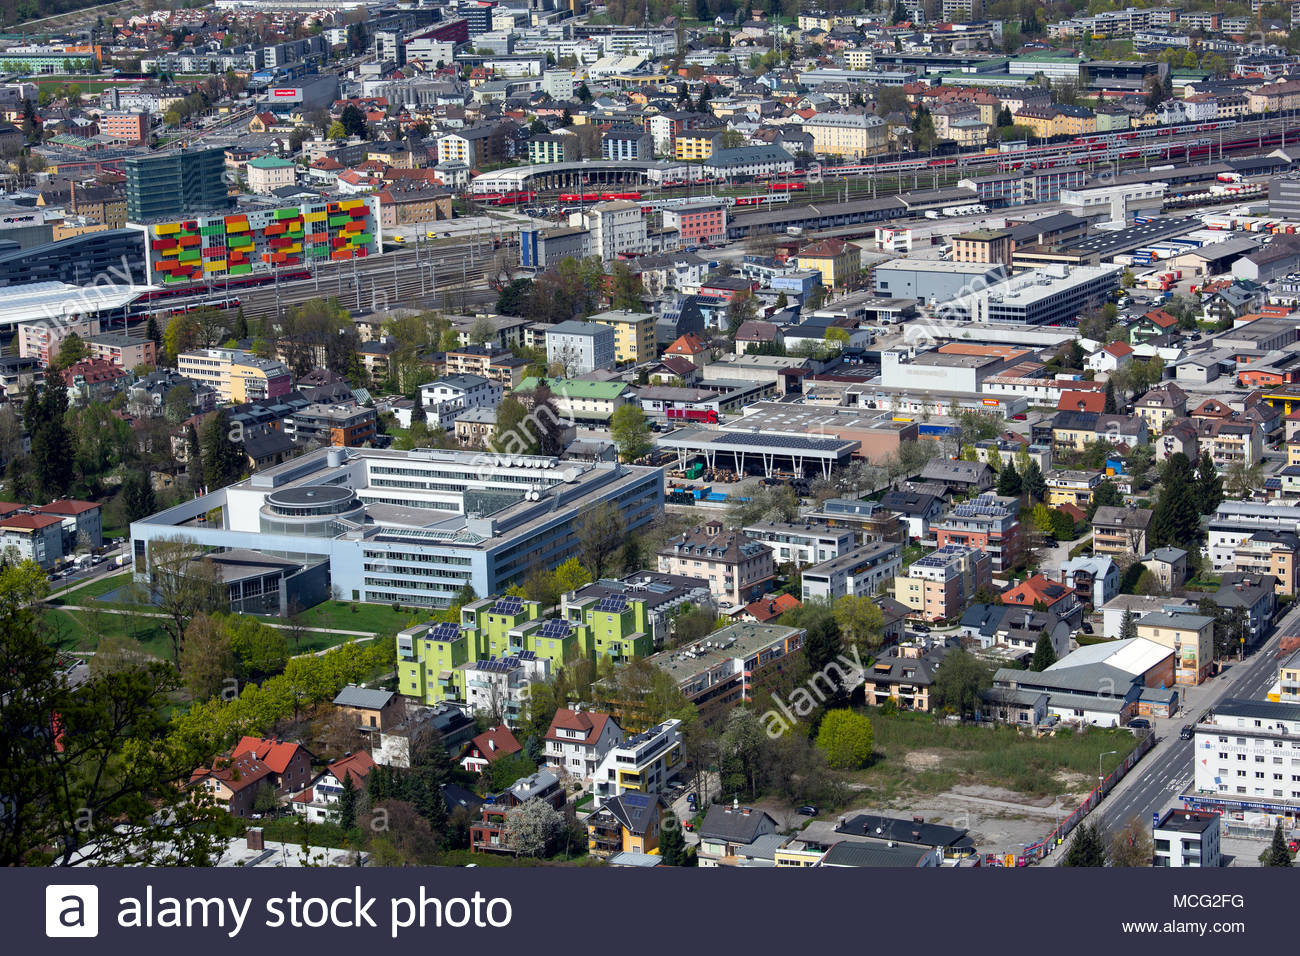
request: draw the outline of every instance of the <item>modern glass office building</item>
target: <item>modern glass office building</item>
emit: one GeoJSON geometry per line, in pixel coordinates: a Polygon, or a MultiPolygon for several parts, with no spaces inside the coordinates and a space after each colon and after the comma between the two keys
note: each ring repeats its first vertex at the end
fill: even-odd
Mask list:
{"type": "Polygon", "coordinates": [[[172,217],[184,217],[227,209],[231,204],[225,181],[225,155],[222,147],[197,150],[181,150],[149,156],[128,158],[125,162],[128,220],[137,223],[172,217]]]}

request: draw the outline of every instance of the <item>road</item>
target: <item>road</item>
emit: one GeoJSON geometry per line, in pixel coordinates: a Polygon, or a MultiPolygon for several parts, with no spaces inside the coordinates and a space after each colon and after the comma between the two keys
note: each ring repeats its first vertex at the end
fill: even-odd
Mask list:
{"type": "MultiPolygon", "coordinates": [[[[1281,636],[1300,624],[1300,606],[1283,617],[1271,638],[1243,662],[1231,665],[1223,673],[1195,688],[1187,689],[1180,715],[1154,721],[1159,743],[1105,799],[1094,816],[1107,833],[1119,829],[1135,816],[1145,825],[1153,815],[1180,803],[1178,796],[1192,779],[1194,741],[1179,739],[1181,726],[1194,722],[1207,709],[1229,696],[1261,700],[1276,678],[1281,636]]],[[[1050,865],[1063,855],[1055,854],[1043,862],[1050,865]]]]}

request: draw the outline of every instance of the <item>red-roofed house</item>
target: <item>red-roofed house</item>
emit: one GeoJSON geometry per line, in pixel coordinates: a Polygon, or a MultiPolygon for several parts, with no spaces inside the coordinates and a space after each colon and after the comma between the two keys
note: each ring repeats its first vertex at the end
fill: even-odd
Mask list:
{"type": "Polygon", "coordinates": [[[1085,367],[1096,372],[1108,373],[1125,366],[1132,360],[1134,349],[1125,342],[1115,341],[1105,345],[1085,359],[1085,367]]]}
{"type": "Polygon", "coordinates": [[[267,133],[279,124],[279,118],[272,112],[267,111],[256,114],[249,122],[248,127],[249,132],[254,133],[267,133]]]}
{"type": "Polygon", "coordinates": [[[255,797],[262,784],[272,779],[274,775],[270,768],[254,754],[246,751],[232,757],[216,760],[212,768],[199,768],[191,775],[190,786],[203,789],[217,804],[224,806],[228,813],[234,816],[248,818],[252,813],[255,797]]]}
{"type": "Polygon", "coordinates": [[[0,519],[0,554],[12,562],[32,560],[46,570],[52,567],[63,557],[63,520],[60,516],[21,512],[17,512],[0,519]]]}
{"type": "Polygon", "coordinates": [[[674,355],[664,357],[659,363],[650,370],[649,379],[650,384],[670,384],[677,379],[681,379],[683,385],[690,386],[697,380],[700,374],[700,367],[687,358],[680,356],[674,355]]]}
{"type": "Polygon", "coordinates": [[[290,805],[294,813],[306,816],[309,822],[326,822],[332,815],[336,804],[344,789],[344,780],[350,778],[352,787],[357,791],[364,789],[366,777],[377,764],[366,751],[359,751],[334,761],[307,787],[292,797],[290,805]]]}
{"type": "Polygon", "coordinates": [[[1180,320],[1162,309],[1156,309],[1146,313],[1135,320],[1130,329],[1130,341],[1137,344],[1167,345],[1171,343],[1173,335],[1178,329],[1180,320]]]}
{"type": "Polygon", "coordinates": [[[488,765],[498,759],[521,751],[522,747],[508,727],[503,726],[495,727],[471,739],[460,762],[464,769],[474,772],[482,773],[488,765]]]}
{"type": "Polygon", "coordinates": [[[302,745],[293,742],[244,736],[231,752],[237,757],[245,753],[252,753],[270,769],[273,783],[277,789],[286,792],[294,792],[307,785],[311,777],[311,755],[302,745]]]}
{"type": "Polygon", "coordinates": [[[90,359],[79,362],[60,372],[64,384],[68,390],[70,400],[76,402],[106,402],[118,391],[125,389],[130,384],[130,373],[105,359],[90,359]]]}
{"type": "Polygon", "coordinates": [[[1053,611],[1063,618],[1067,618],[1078,610],[1078,601],[1074,590],[1059,583],[1051,581],[1041,573],[1036,573],[1014,587],[1001,593],[1001,603],[1013,606],[1038,607],[1053,611]]]}
{"type": "Polygon", "coordinates": [[[705,344],[696,334],[689,332],[682,335],[665,350],[664,357],[674,356],[684,358],[690,361],[699,368],[703,368],[708,363],[710,355],[709,349],[705,344]]]}
{"type": "Polygon", "coordinates": [[[546,767],[558,774],[566,773],[572,776],[585,779],[593,774],[609,750],[624,739],[624,732],[610,715],[578,708],[560,708],[555,714],[544,740],[544,755],[546,767]]]}
{"type": "Polygon", "coordinates": [[[763,597],[744,606],[732,618],[738,621],[750,621],[760,623],[765,623],[774,619],[784,613],[801,606],[799,599],[788,593],[763,597]]]}
{"type": "Polygon", "coordinates": [[[93,549],[102,546],[102,525],[100,505],[94,502],[64,499],[42,506],[34,506],[31,510],[37,513],[59,517],[62,523],[63,543],[63,550],[66,555],[79,550],[93,549]]]}
{"type": "Polygon", "coordinates": [[[1062,392],[1058,402],[1057,410],[1062,410],[1099,413],[1105,410],[1105,392],[1068,390],[1062,392]]]}

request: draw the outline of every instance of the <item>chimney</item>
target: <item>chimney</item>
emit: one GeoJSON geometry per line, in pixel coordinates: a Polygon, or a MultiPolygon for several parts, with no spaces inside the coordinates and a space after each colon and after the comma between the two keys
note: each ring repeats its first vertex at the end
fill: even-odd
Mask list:
{"type": "Polygon", "coordinates": [[[264,848],[264,830],[260,827],[250,827],[246,832],[246,847],[250,850],[262,851],[264,848]]]}

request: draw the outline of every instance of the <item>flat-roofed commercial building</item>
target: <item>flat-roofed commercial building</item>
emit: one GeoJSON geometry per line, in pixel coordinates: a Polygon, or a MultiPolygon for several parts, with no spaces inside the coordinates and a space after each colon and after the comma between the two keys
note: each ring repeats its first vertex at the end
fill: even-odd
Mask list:
{"type": "Polygon", "coordinates": [[[1009,273],[1006,265],[969,262],[950,262],[934,260],[893,259],[877,266],[872,271],[873,289],[877,295],[912,299],[929,304],[945,302],[1001,282],[1009,273]]]}
{"type": "Polygon", "coordinates": [[[558,460],[546,457],[422,449],[410,451],[327,448],[262,471],[252,477],[132,523],[131,534],[135,573],[147,577],[151,569],[153,543],[183,537],[209,549],[251,548],[271,554],[325,557],[329,562],[330,583],[349,600],[446,608],[467,584],[479,594],[498,594],[539,566],[554,567],[573,555],[576,529],[585,514],[606,501],[617,507],[628,531],[646,524],[663,512],[663,471],[657,468],[558,460]],[[219,521],[199,520],[215,510],[221,513],[219,521]]]}
{"type": "Polygon", "coordinates": [[[1279,823],[1291,827],[1300,813],[1300,705],[1300,704],[1230,698],[1213,705],[1195,726],[1194,773],[1192,789],[1182,797],[1187,807],[1220,812],[1229,822],[1247,819],[1262,829],[1270,829],[1279,823]]]}
{"type": "Polygon", "coordinates": [[[1043,325],[1075,320],[1118,288],[1122,268],[1118,266],[1068,266],[1056,264],[1044,266],[1026,275],[1016,277],[970,296],[970,320],[979,323],[1008,323],[1022,325],[1043,325]]]}

